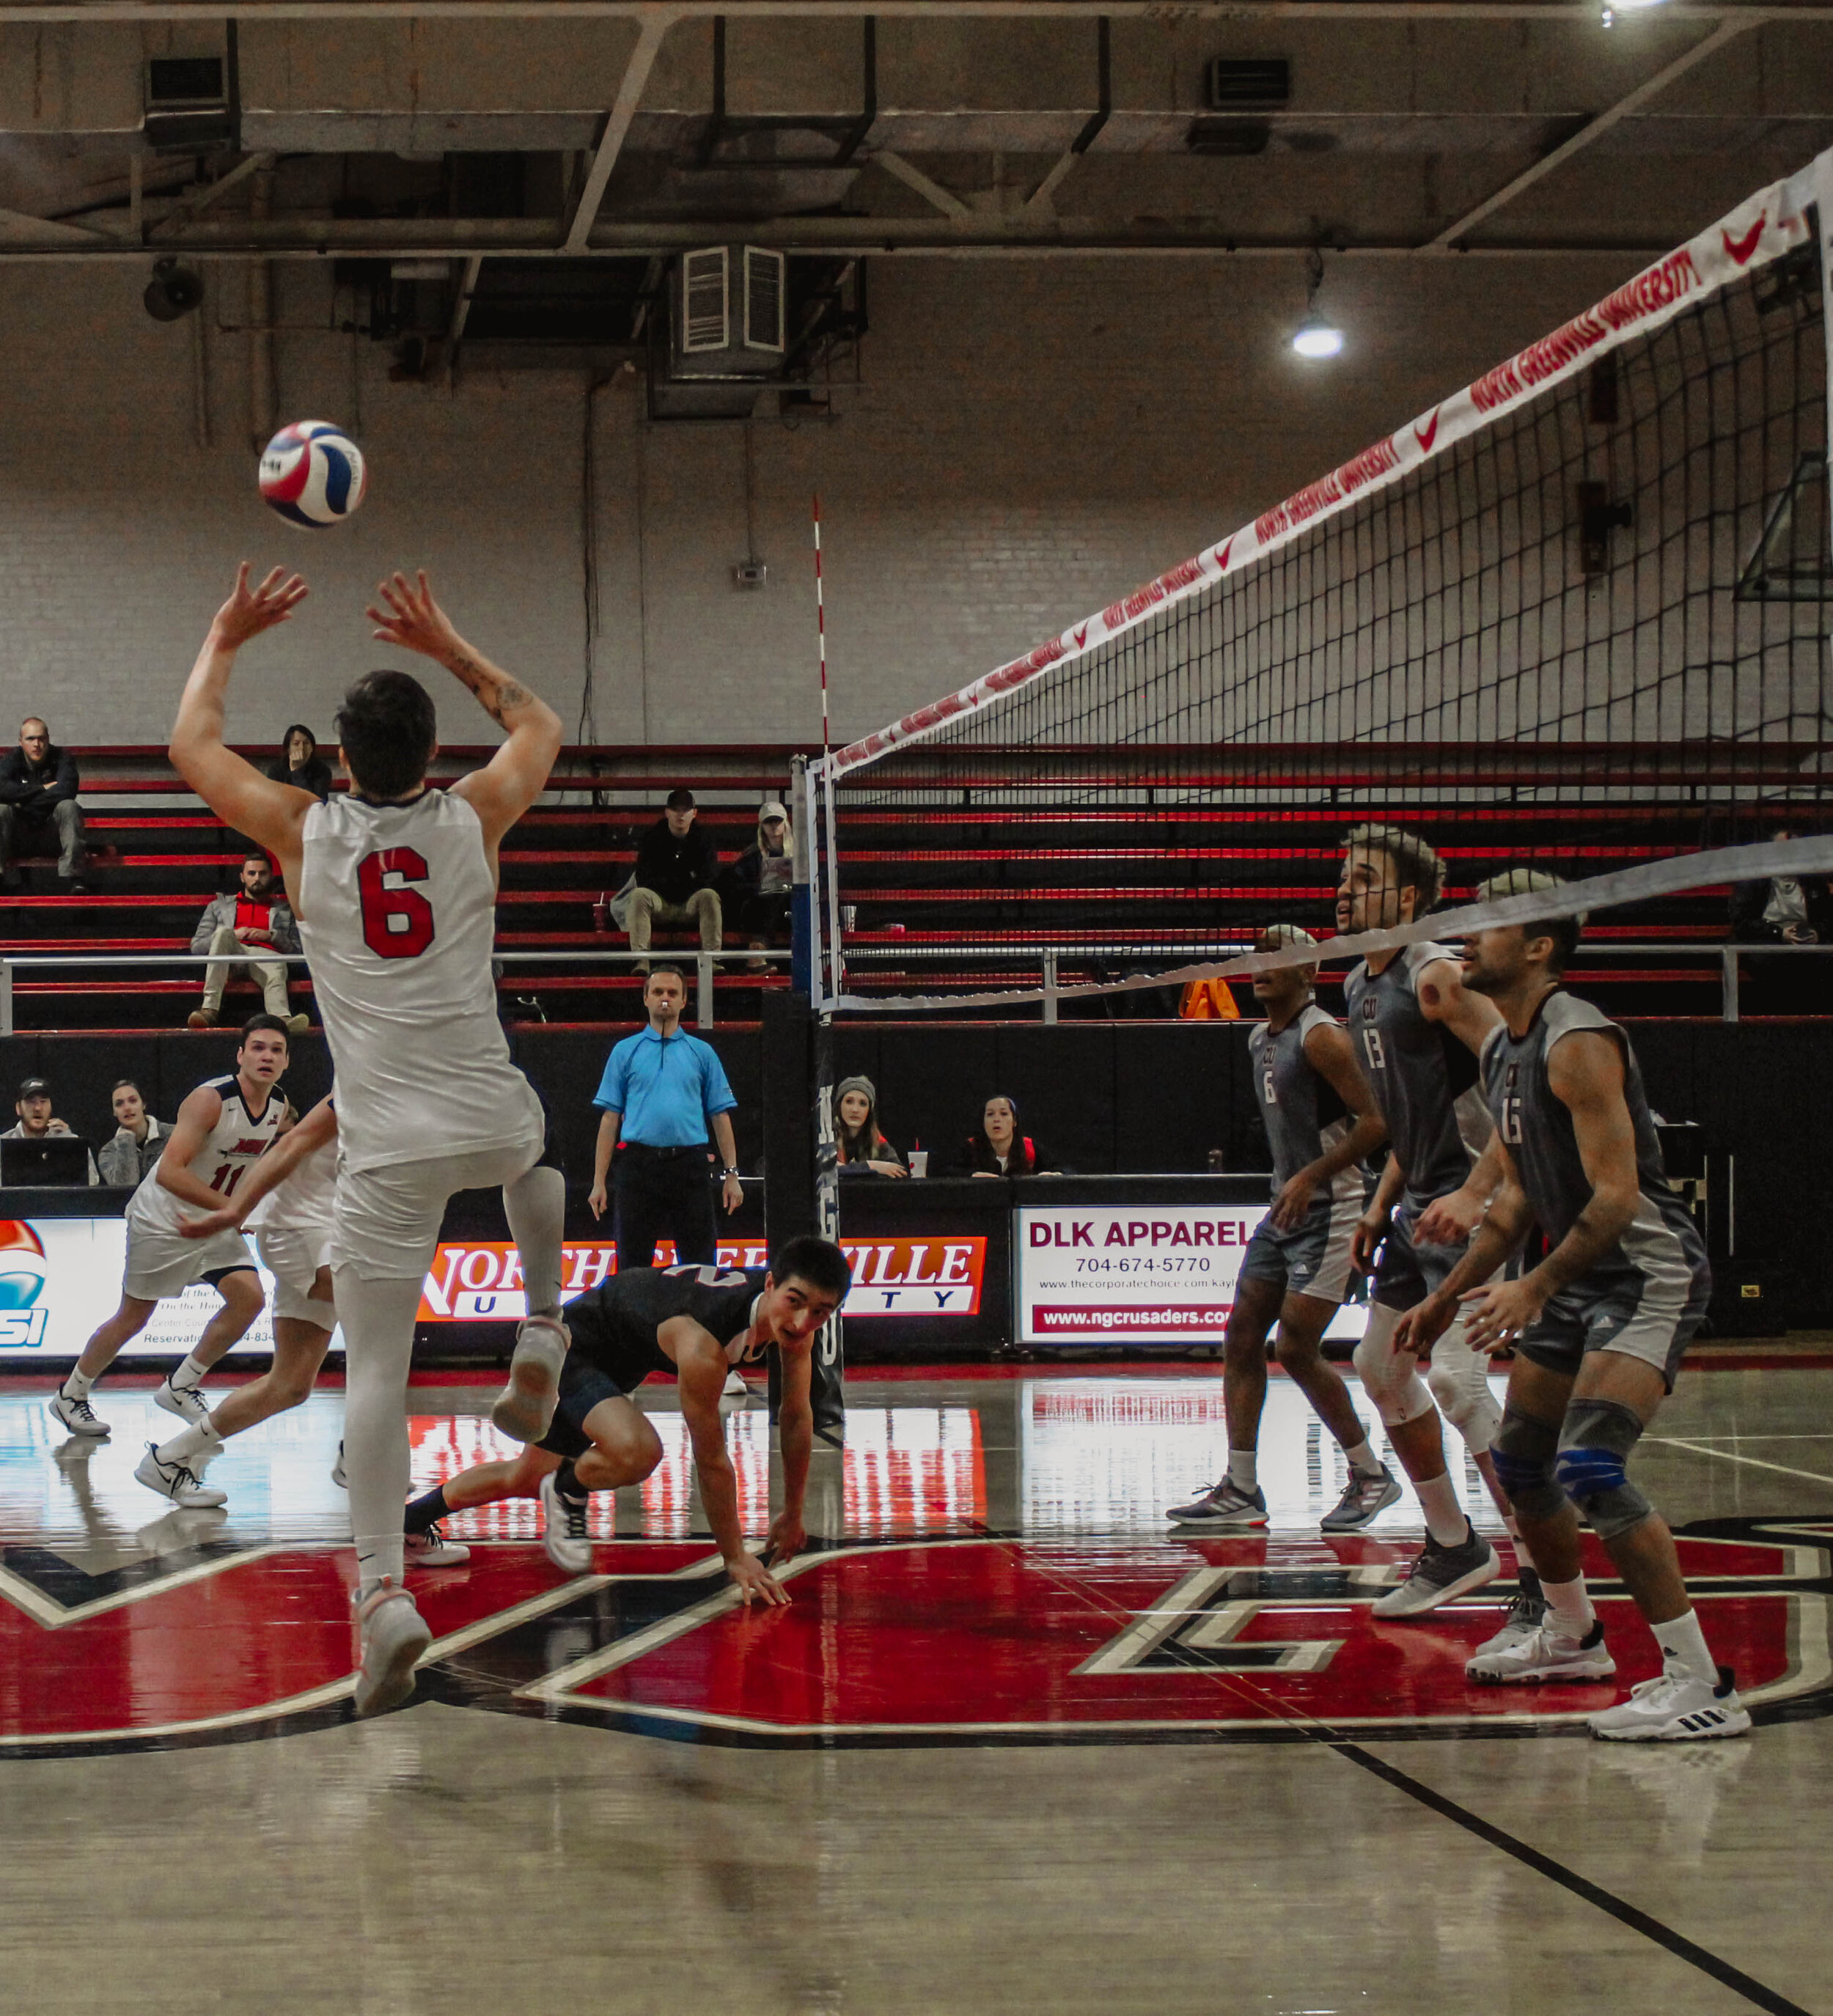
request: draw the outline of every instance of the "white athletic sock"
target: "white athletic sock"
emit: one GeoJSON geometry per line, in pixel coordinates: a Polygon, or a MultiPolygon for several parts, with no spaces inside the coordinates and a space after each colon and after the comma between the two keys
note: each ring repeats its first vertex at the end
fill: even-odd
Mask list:
{"type": "Polygon", "coordinates": [[[1229,1453],[1228,1480],[1238,1490],[1246,1494],[1252,1494],[1257,1488],[1257,1451],[1252,1450],[1241,1451],[1231,1448],[1229,1453]]]}
{"type": "Polygon", "coordinates": [[[1551,1620],[1562,1633],[1574,1639],[1583,1639],[1595,1622],[1595,1611],[1582,1575],[1562,1584],[1542,1580],[1542,1592],[1549,1607],[1551,1620]]]}
{"type": "Polygon", "coordinates": [[[1368,1439],[1365,1437],[1353,1445],[1343,1445],[1343,1455],[1352,1470],[1365,1478],[1380,1475],[1385,1467],[1381,1460],[1375,1455],[1368,1439]]]}
{"type": "Polygon", "coordinates": [[[211,1368],[199,1362],[195,1355],[188,1355],[169,1376],[168,1383],[176,1390],[194,1388],[211,1368]]]}
{"type": "Polygon", "coordinates": [[[221,1448],[222,1438],[210,1420],[188,1426],[154,1452],[160,1463],[182,1463],[189,1467],[200,1455],[215,1454],[221,1448]]]}
{"type": "Polygon", "coordinates": [[[1465,1539],[1467,1521],[1448,1471],[1435,1478],[1414,1482],[1428,1533],[1441,1546],[1460,1545],[1465,1539]]]}
{"type": "Polygon", "coordinates": [[[517,1247],[530,1314],[556,1314],[560,1309],[562,1287],[565,1191],[564,1180],[560,1170],[538,1164],[502,1189],[505,1212],[517,1247]]]}
{"type": "Polygon", "coordinates": [[[1678,1618],[1651,1627],[1668,1667],[1716,1687],[1717,1683],[1717,1669],[1705,1640],[1696,1612],[1690,1609],[1678,1618]]]}
{"type": "Polygon", "coordinates": [[[360,1584],[367,1586],[387,1575],[400,1582],[403,1571],[402,1513],[410,1482],[411,1454],[405,1409],[415,1323],[423,1279],[366,1279],[347,1264],[333,1270],[336,1301],[345,1338],[346,1386],[344,1459],[360,1584]]]}
{"type": "Polygon", "coordinates": [[[86,1399],[92,1391],[95,1377],[82,1372],[79,1368],[73,1367],[66,1377],[60,1390],[64,1395],[74,1399],[86,1399]]]}

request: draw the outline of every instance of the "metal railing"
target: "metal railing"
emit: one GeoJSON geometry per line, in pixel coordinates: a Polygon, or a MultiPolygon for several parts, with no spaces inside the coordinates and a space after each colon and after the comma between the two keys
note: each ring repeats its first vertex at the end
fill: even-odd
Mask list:
{"type": "MultiPolygon", "coordinates": [[[[738,959],[787,964],[792,956],[788,950],[760,950],[742,946],[725,948],[717,952],[699,949],[680,952],[654,947],[648,953],[596,949],[547,952],[502,949],[493,956],[499,969],[527,965],[634,967],[637,963],[685,968],[691,963],[695,974],[694,1020],[698,1028],[715,1027],[715,967],[738,959]]],[[[139,954],[36,953],[0,956],[0,1036],[16,1035],[15,980],[20,973],[48,969],[89,970],[136,968],[205,967],[221,963],[245,967],[248,961],[234,956],[185,952],[139,954]]],[[[303,967],[308,963],[304,954],[257,953],[259,962],[303,967]]]]}
{"type": "MultiPolygon", "coordinates": [[[[844,956],[848,964],[877,963],[905,967],[972,961],[986,965],[1035,961],[1042,968],[1042,989],[1014,990],[1038,995],[1045,1024],[1059,1021],[1064,961],[1094,959],[1139,963],[1140,950],[1091,940],[1085,944],[1023,943],[996,946],[847,946],[844,956]]],[[[740,960],[785,966],[792,956],[788,950],[734,947],[679,952],[652,948],[649,953],[596,949],[543,952],[502,949],[494,956],[499,968],[550,966],[633,967],[639,962],[694,969],[694,1026],[704,1029],[716,1027],[717,967],[740,960]]],[[[1833,954],[1833,945],[1738,942],[1699,944],[1651,941],[1580,943],[1575,958],[1594,962],[1630,956],[1698,961],[1703,980],[1715,963],[1719,971],[1722,1019],[1733,1024],[1741,1020],[1739,959],[1833,954]]],[[[145,954],[36,953],[0,956],[0,1035],[16,1035],[15,984],[16,976],[31,971],[203,967],[221,962],[221,956],[186,952],[145,954]]],[[[1251,952],[1252,944],[1191,943],[1153,945],[1149,955],[1193,963],[1215,961],[1251,952]]],[[[261,954],[261,962],[304,967],[304,955],[261,954]]],[[[1328,959],[1328,940],[1320,949],[1328,959]]]]}
{"type": "MultiPolygon", "coordinates": [[[[1140,951],[1092,941],[1085,945],[1021,944],[996,946],[847,947],[844,956],[849,966],[874,962],[899,966],[947,962],[1036,961],[1042,967],[1041,1005],[1043,1023],[1052,1025],[1059,1021],[1062,963],[1067,959],[1097,958],[1139,963],[1140,951]]],[[[1741,957],[1833,953],[1833,945],[1650,941],[1579,943],[1574,960],[1606,961],[1622,956],[1651,956],[1699,962],[1702,981],[1715,963],[1718,968],[1723,1021],[1735,1024],[1741,1019],[1739,960],[1741,957]]],[[[1180,957],[1190,963],[1216,962],[1253,951],[1252,942],[1153,945],[1150,955],[1180,957]]],[[[1330,958],[1327,939],[1319,948],[1325,962],[1330,958]]],[[[1151,975],[1135,976],[1142,984],[1151,985],[1151,975]]]]}

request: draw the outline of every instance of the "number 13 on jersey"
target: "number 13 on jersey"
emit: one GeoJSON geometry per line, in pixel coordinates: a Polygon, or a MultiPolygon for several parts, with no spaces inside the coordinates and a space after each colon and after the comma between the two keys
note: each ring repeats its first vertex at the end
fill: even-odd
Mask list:
{"type": "Polygon", "coordinates": [[[395,959],[413,958],[424,952],[434,940],[435,922],[431,904],[415,885],[430,880],[430,869],[423,856],[413,848],[396,847],[371,851],[358,862],[357,877],[364,939],[369,949],[380,958],[395,959]]]}

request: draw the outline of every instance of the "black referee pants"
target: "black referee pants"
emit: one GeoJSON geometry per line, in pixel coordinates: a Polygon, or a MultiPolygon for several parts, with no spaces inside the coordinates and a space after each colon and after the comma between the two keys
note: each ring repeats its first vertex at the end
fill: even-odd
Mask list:
{"type": "Polygon", "coordinates": [[[657,1241],[664,1237],[674,1239],[679,1263],[711,1265],[716,1263],[717,1227],[710,1161],[705,1147],[657,1148],[636,1143],[620,1143],[613,1165],[614,1230],[619,1271],[652,1266],[657,1241]]]}

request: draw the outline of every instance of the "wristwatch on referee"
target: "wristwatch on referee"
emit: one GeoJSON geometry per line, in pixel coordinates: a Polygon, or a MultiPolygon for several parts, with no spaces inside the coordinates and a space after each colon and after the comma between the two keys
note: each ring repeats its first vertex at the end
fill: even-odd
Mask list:
{"type": "Polygon", "coordinates": [[[740,1179],[740,1172],[736,1168],[721,1168],[718,1173],[722,1179],[740,1179]]]}

